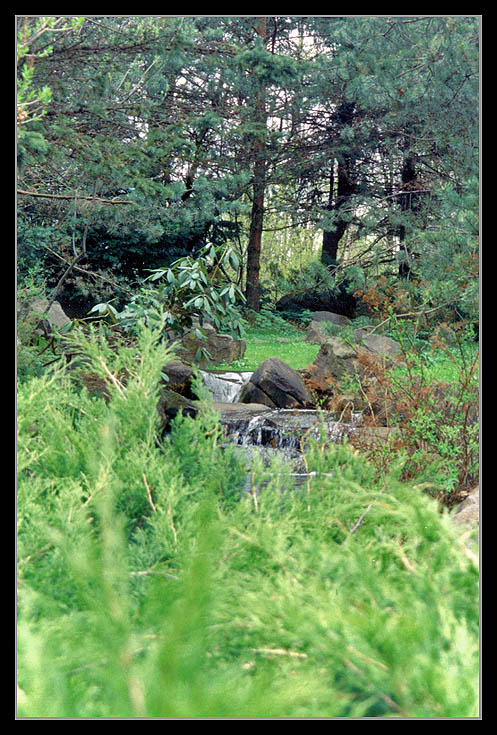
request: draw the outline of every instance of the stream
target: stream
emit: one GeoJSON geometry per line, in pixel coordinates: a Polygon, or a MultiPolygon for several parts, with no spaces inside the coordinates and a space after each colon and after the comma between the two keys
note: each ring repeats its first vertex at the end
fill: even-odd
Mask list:
{"type": "Polygon", "coordinates": [[[264,464],[269,465],[276,456],[282,457],[285,462],[290,464],[295,484],[303,484],[309,475],[305,471],[302,448],[308,438],[323,438],[328,442],[340,443],[359,423],[360,414],[354,414],[350,423],[336,422],[331,411],[320,411],[313,409],[273,409],[257,404],[236,403],[243,385],[252,377],[252,372],[200,371],[203,382],[208,391],[213,402],[213,406],[220,414],[221,422],[225,428],[227,441],[238,446],[249,460],[256,455],[262,458],[264,464]]]}

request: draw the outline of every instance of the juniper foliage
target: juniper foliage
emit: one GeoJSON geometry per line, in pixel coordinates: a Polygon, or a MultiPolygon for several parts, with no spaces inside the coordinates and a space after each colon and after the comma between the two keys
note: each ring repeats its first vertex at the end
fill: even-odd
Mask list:
{"type": "Polygon", "coordinates": [[[478,716],[478,560],[431,498],[399,480],[398,467],[380,481],[368,463],[345,446],[330,446],[315,440],[305,456],[311,476],[306,487],[294,489],[286,466],[247,465],[232,448],[225,448],[217,417],[208,401],[197,419],[178,417],[167,440],[158,443],[157,384],[167,354],[157,334],[144,329],[137,345],[120,348],[115,356],[104,351],[97,335],[78,339],[92,370],[108,380],[108,398],[89,393],[62,366],[18,385],[18,711],[20,717],[470,717],[478,716]],[[252,493],[245,491],[249,469],[252,493]]]}

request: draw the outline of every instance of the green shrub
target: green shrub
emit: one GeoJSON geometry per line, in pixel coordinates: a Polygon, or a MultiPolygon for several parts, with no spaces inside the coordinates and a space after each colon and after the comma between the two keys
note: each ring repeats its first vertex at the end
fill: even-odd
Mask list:
{"type": "Polygon", "coordinates": [[[396,468],[379,483],[373,467],[346,447],[312,443],[305,458],[310,474],[307,484],[296,489],[283,461],[269,468],[255,462],[249,467],[252,493],[245,492],[247,467],[233,447],[226,450],[216,417],[208,403],[197,420],[179,417],[165,441],[159,442],[160,426],[156,409],[158,376],[167,356],[159,339],[146,329],[137,342],[110,355],[98,335],[74,337],[94,369],[109,380],[109,397],[91,395],[61,368],[19,386],[18,493],[18,708],[20,717],[474,717],[478,715],[478,574],[475,554],[463,544],[434,501],[399,481],[396,468]],[[119,378],[126,366],[126,381],[119,378]]]}
{"type": "Polygon", "coordinates": [[[410,331],[407,323],[392,323],[392,329],[403,351],[404,365],[391,372],[391,386],[401,404],[405,417],[401,424],[409,445],[417,450],[412,453],[412,465],[426,466],[424,470],[432,473],[432,479],[443,488],[447,495],[459,488],[466,489],[478,483],[479,469],[479,357],[478,346],[465,329],[449,329],[449,342],[436,332],[431,341],[422,340],[410,331]],[[429,452],[434,457],[432,462],[425,462],[429,452]]]}
{"type": "Polygon", "coordinates": [[[201,326],[206,320],[218,329],[239,337],[244,331],[239,305],[245,299],[238,285],[230,279],[226,269],[238,269],[238,256],[232,247],[228,245],[218,248],[211,244],[201,249],[195,256],[185,256],[176,260],[167,268],[153,269],[145,283],[120,313],[111,303],[96,304],[90,312],[100,317],[106,317],[131,334],[143,323],[152,328],[162,324],[172,333],[182,335],[186,329],[195,327],[197,338],[206,339],[201,326]]]}

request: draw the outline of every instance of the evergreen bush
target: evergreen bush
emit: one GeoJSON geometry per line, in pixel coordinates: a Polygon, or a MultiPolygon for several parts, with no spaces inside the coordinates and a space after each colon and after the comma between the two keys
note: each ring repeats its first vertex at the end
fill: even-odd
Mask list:
{"type": "Polygon", "coordinates": [[[247,464],[233,448],[225,448],[217,417],[207,402],[197,419],[178,417],[165,442],[159,442],[158,385],[166,354],[159,335],[143,329],[136,344],[123,346],[113,355],[105,351],[99,335],[73,336],[92,369],[108,381],[108,398],[87,393],[62,366],[19,385],[18,460],[18,709],[20,717],[474,717],[478,715],[478,567],[474,551],[465,545],[434,501],[400,480],[397,466],[379,482],[373,467],[346,447],[313,442],[305,457],[310,476],[305,487],[294,488],[286,465],[247,464]],[[249,469],[251,493],[244,490],[249,469]]]}

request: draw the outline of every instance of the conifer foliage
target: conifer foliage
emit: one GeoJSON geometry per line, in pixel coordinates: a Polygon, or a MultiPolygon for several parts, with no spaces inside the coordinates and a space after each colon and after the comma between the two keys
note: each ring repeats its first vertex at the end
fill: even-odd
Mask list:
{"type": "Polygon", "coordinates": [[[310,443],[305,460],[310,474],[306,488],[293,487],[288,467],[281,461],[268,468],[254,462],[249,471],[234,447],[224,447],[217,416],[208,403],[195,420],[178,416],[165,442],[158,442],[157,385],[165,354],[157,333],[145,329],[136,345],[109,352],[98,333],[72,338],[85,358],[84,367],[107,381],[107,396],[88,392],[60,368],[19,385],[18,498],[18,711],[19,717],[149,717],[478,717],[478,558],[473,548],[431,498],[399,480],[401,466],[391,463],[388,477],[378,478],[372,465],[343,445],[327,447],[319,440],[310,443]]]}
{"type": "Polygon", "coordinates": [[[251,309],[259,310],[269,218],[284,218],[279,228],[306,226],[322,233],[322,261],[329,266],[343,260],[342,244],[347,236],[361,240],[360,264],[367,270],[376,262],[390,263],[392,275],[418,281],[434,300],[439,287],[431,287],[434,257],[438,258],[439,282],[451,284],[442,297],[464,300],[464,311],[475,310],[474,273],[477,258],[479,23],[478,17],[363,17],[199,17],[191,16],[29,17],[18,17],[18,255],[21,274],[41,265],[51,285],[57,282],[64,265],[79,255],[64,289],[93,304],[112,293],[125,301],[147,268],[163,267],[180,256],[194,254],[209,241],[220,244],[229,240],[239,247],[240,269],[234,278],[244,291],[251,309]]]}

